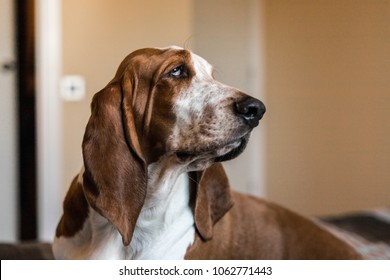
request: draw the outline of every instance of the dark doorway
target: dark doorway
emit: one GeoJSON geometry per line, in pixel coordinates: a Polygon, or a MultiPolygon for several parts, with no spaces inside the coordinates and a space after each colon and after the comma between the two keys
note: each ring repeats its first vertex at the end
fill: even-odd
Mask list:
{"type": "Polygon", "coordinates": [[[18,168],[19,180],[19,239],[23,241],[37,239],[37,189],[36,146],[36,128],[35,95],[35,15],[34,11],[35,7],[35,1],[31,0],[27,1],[23,0],[16,0],[16,19],[17,29],[16,33],[18,70],[17,81],[18,124],[19,152],[19,164],[18,168]]]}

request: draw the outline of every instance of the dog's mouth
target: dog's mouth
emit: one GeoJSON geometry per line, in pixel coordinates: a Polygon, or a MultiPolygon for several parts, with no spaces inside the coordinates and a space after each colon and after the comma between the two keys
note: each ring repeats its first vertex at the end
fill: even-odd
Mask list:
{"type": "Polygon", "coordinates": [[[249,138],[250,134],[248,133],[243,137],[239,139],[236,143],[237,144],[232,145],[231,149],[226,153],[219,156],[215,158],[215,162],[221,162],[233,159],[235,158],[243,152],[247,145],[249,138]]]}
{"type": "Polygon", "coordinates": [[[236,157],[242,153],[246,147],[249,139],[250,133],[248,133],[240,138],[208,149],[199,151],[177,151],[176,154],[177,158],[182,162],[189,162],[201,160],[207,160],[216,162],[220,162],[230,160],[236,157]]]}

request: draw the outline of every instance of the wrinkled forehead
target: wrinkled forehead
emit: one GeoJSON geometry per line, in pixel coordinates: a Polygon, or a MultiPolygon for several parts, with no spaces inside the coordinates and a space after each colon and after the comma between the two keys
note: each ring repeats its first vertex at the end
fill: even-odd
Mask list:
{"type": "Polygon", "coordinates": [[[188,59],[187,63],[189,63],[195,70],[197,76],[212,76],[213,74],[213,69],[212,65],[205,60],[205,59],[198,55],[188,50],[175,46],[172,46],[164,48],[160,48],[160,50],[165,51],[172,53],[172,55],[178,55],[183,54],[183,52],[187,54],[188,59]]]}
{"type": "MultiPolygon", "coordinates": [[[[213,67],[205,59],[190,51],[176,46],[170,46],[172,47],[160,48],[146,48],[135,51],[126,57],[122,62],[117,71],[116,77],[120,77],[123,73],[127,71],[132,67],[138,67],[144,70],[150,74],[150,76],[154,76],[155,71],[159,72],[163,72],[170,68],[184,64],[194,71],[192,73],[197,77],[204,78],[213,76],[213,67]]],[[[140,73],[147,74],[142,72],[140,73]]]]}

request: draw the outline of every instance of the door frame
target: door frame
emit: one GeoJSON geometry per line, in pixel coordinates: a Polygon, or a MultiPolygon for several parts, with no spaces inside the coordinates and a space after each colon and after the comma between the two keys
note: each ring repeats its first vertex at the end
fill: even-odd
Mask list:
{"type": "Polygon", "coordinates": [[[62,4],[61,0],[36,0],[35,13],[36,11],[36,95],[37,117],[37,141],[38,185],[37,189],[38,205],[38,239],[42,241],[50,241],[54,238],[55,229],[61,214],[62,152],[62,105],[59,93],[59,85],[62,69],[62,31],[61,27],[62,17],[62,4]]]}

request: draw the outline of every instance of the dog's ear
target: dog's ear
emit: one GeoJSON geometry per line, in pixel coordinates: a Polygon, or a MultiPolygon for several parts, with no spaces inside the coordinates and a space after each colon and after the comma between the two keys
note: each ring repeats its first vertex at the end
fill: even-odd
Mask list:
{"type": "Polygon", "coordinates": [[[94,96],[91,107],[91,116],[87,125],[82,146],[85,170],[83,178],[83,187],[86,198],[91,207],[111,222],[119,231],[125,246],[130,244],[135,226],[146,196],[147,170],[136,128],[131,102],[134,88],[128,78],[125,83],[121,84],[117,81],[112,82],[94,96]]]}
{"type": "Polygon", "coordinates": [[[213,225],[218,222],[233,205],[233,203],[230,186],[227,176],[221,163],[216,163],[204,170],[205,171],[193,172],[190,173],[191,182],[197,182],[197,187],[195,203],[195,225],[201,237],[206,240],[212,239],[213,233],[213,225]]]}

